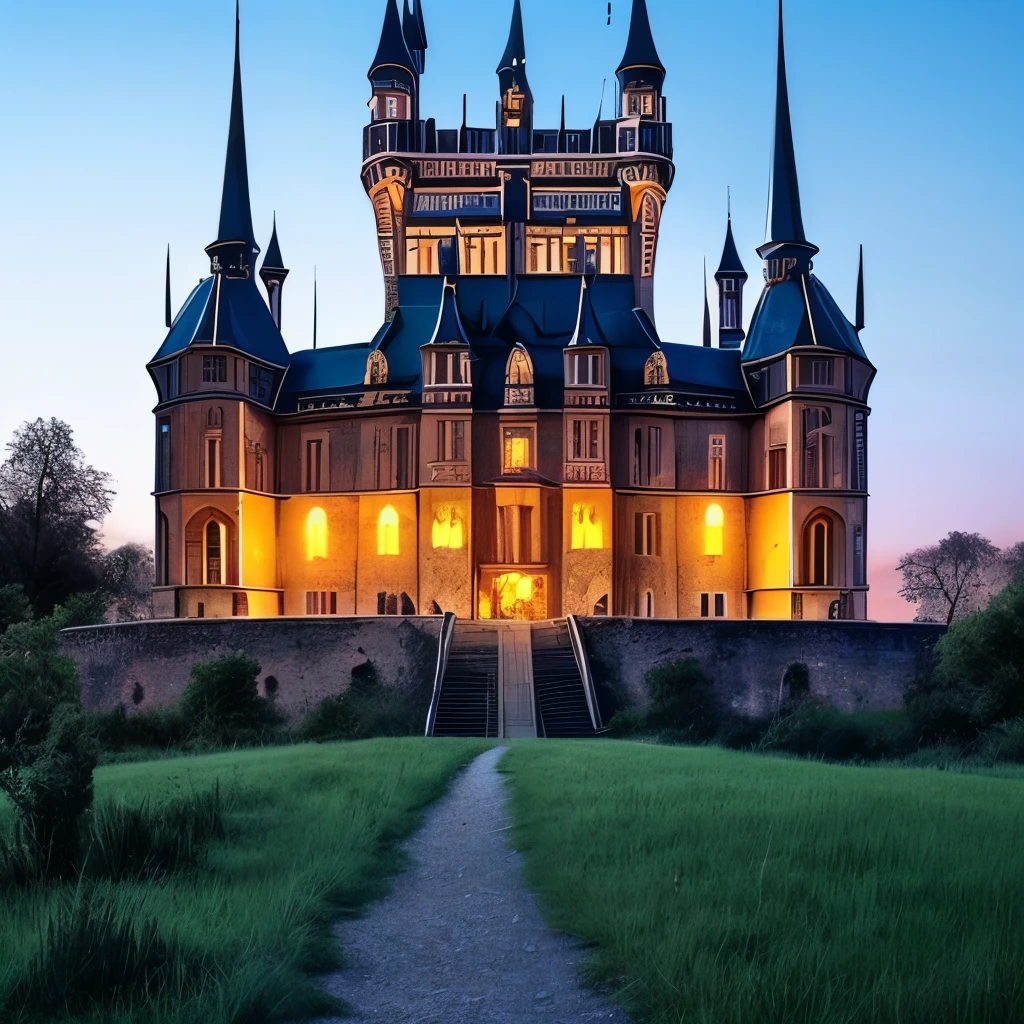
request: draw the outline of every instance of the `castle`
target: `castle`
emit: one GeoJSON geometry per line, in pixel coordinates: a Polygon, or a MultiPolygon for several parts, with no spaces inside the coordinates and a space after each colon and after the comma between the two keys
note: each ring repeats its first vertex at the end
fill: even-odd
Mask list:
{"type": "Polygon", "coordinates": [[[759,249],[765,284],[745,334],[743,303],[747,277],[728,223],[718,272],[718,346],[706,303],[702,345],[663,340],[654,322],[653,291],[661,215],[674,179],[673,143],[660,60],[644,0],[634,0],[612,116],[584,128],[535,127],[520,0],[514,0],[509,38],[499,62],[495,126],[440,128],[419,107],[428,43],[421,2],[387,0],[379,47],[369,69],[371,123],[365,128],[362,180],[374,211],[386,294],[385,320],[374,338],[290,353],[282,336],[282,297],[288,275],[275,228],[260,269],[248,190],[237,15],[233,91],[219,230],[208,250],[212,269],[172,320],[168,285],[168,335],[147,368],[156,386],[156,615],[165,618],[456,614],[459,618],[540,620],[568,615],[670,618],[859,619],[867,618],[867,398],[875,371],[862,346],[863,273],[852,325],[811,270],[817,250],[804,233],[789,108],[780,2],[775,136],[767,240],[759,249]]]}

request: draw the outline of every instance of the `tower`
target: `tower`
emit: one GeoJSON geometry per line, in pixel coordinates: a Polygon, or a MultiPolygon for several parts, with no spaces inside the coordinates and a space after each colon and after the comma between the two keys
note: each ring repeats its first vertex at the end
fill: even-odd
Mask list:
{"type": "MultiPolygon", "coordinates": [[[[388,0],[378,48],[368,72],[372,90],[370,105],[372,121],[417,122],[419,114],[419,68],[422,61],[422,50],[419,61],[410,52],[407,39],[411,37],[418,43],[419,23],[417,16],[410,14],[407,24],[409,36],[403,26],[396,0],[388,0]]],[[[427,47],[424,32],[423,51],[427,47]]]]}
{"type": "Polygon", "coordinates": [[[719,294],[719,347],[726,349],[737,349],[741,347],[745,337],[743,326],[743,290],[748,277],[737,250],[733,235],[730,209],[728,217],[725,242],[719,267],[714,276],[717,283],[719,294]]]}
{"type": "Polygon", "coordinates": [[[629,32],[625,50],[616,73],[619,94],[618,117],[639,117],[662,121],[666,119],[666,109],[663,94],[663,88],[666,70],[659,57],[650,25],[646,0],[633,0],[629,32]]]}
{"type": "Polygon", "coordinates": [[[407,47],[416,65],[416,73],[421,76],[425,70],[425,59],[428,43],[422,9],[422,0],[413,0],[412,8],[408,0],[404,0],[402,22],[403,32],[407,47]]]}
{"type": "Polygon", "coordinates": [[[284,268],[277,232],[275,213],[271,239],[259,274],[266,288],[271,314],[278,329],[282,327],[282,293],[285,280],[289,274],[289,270],[284,268]]]}
{"type": "Polygon", "coordinates": [[[533,121],[533,97],[527,77],[525,40],[520,0],[515,0],[507,45],[496,70],[499,80],[500,102],[499,143],[503,154],[529,153],[532,149],[533,121]]]}

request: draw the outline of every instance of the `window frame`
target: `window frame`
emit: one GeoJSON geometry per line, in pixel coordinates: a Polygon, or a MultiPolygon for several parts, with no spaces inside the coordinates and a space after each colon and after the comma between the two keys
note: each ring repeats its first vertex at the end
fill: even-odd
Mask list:
{"type": "Polygon", "coordinates": [[[500,423],[499,429],[502,475],[517,475],[526,470],[535,472],[537,468],[537,428],[535,424],[500,423]],[[509,453],[508,441],[515,439],[526,439],[528,443],[527,456],[527,464],[522,466],[510,466],[508,457],[509,453]]]}
{"type": "Polygon", "coordinates": [[[714,491],[722,491],[726,490],[727,450],[727,434],[710,434],[709,438],[708,459],[708,489],[714,491]]]}
{"type": "Polygon", "coordinates": [[[661,551],[661,534],[660,513],[648,511],[635,511],[634,516],[634,554],[639,557],[660,557],[661,551]]]}

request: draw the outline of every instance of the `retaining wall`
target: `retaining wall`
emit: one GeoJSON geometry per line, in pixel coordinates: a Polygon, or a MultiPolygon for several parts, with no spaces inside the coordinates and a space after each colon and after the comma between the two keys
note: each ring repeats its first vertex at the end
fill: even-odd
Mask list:
{"type": "Polygon", "coordinates": [[[738,714],[753,717],[774,713],[779,706],[782,678],[790,665],[799,662],[808,666],[812,694],[843,710],[883,710],[901,707],[908,687],[928,669],[934,647],[946,627],[928,624],[887,624],[847,621],[725,621],[588,618],[579,620],[596,684],[620,706],[645,702],[644,676],[651,667],[680,658],[696,658],[710,679],[724,711],[727,707],[738,714]]]}

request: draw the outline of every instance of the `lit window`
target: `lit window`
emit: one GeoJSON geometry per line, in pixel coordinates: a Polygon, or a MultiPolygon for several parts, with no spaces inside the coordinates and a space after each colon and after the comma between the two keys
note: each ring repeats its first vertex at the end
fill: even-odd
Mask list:
{"type": "Polygon", "coordinates": [[[724,512],[720,505],[714,503],[708,507],[705,518],[705,555],[718,556],[723,555],[724,547],[724,512]]]}
{"type": "Polygon", "coordinates": [[[573,504],[571,530],[571,546],[572,550],[593,549],[600,549],[604,548],[603,537],[603,525],[597,514],[595,506],[582,503],[573,504]]]}
{"type": "Polygon", "coordinates": [[[378,385],[386,383],[388,379],[388,367],[386,359],[382,352],[376,350],[371,352],[368,358],[366,371],[364,379],[364,385],[378,385]]]}
{"type": "Polygon", "coordinates": [[[533,468],[533,430],[529,428],[503,428],[503,472],[508,473],[517,473],[525,469],[533,468]]]}
{"type": "Polygon", "coordinates": [[[435,507],[432,528],[432,545],[434,549],[450,549],[455,550],[462,549],[464,545],[464,520],[458,508],[453,505],[439,505],[435,507]]]}
{"type": "Polygon", "coordinates": [[[392,505],[387,505],[381,512],[378,519],[377,532],[377,547],[378,555],[399,555],[399,518],[397,512],[392,505]]]}
{"type": "Polygon", "coordinates": [[[327,517],[323,508],[315,507],[309,511],[306,522],[306,545],[307,561],[326,558],[328,553],[327,538],[327,517]]]}
{"type": "Polygon", "coordinates": [[[511,354],[508,361],[506,375],[506,384],[511,386],[530,385],[534,384],[533,369],[529,357],[523,348],[517,347],[511,354]]]}
{"type": "Polygon", "coordinates": [[[663,352],[658,351],[653,353],[648,359],[645,366],[645,386],[665,386],[669,382],[666,358],[663,352]]]}
{"type": "Polygon", "coordinates": [[[204,582],[208,585],[220,585],[224,582],[223,573],[224,527],[218,522],[212,519],[207,525],[205,532],[205,538],[206,556],[205,561],[206,577],[204,582]]]}

